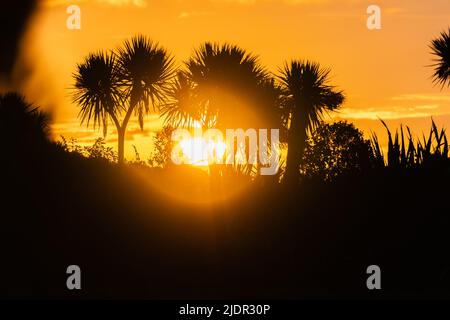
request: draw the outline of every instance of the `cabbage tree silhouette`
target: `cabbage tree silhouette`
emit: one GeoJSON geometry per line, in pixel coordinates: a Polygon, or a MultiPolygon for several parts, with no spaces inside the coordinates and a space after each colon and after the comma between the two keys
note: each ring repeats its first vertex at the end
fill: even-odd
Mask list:
{"type": "Polygon", "coordinates": [[[145,36],[137,36],[125,42],[123,47],[112,53],[99,53],[89,55],[84,62],[77,67],[77,71],[74,75],[75,83],[73,101],[81,107],[80,115],[82,122],[93,120],[95,125],[102,125],[105,136],[109,119],[115,124],[118,134],[118,161],[120,165],[124,162],[124,149],[126,129],[129,121],[133,113],[137,115],[140,128],[144,128],[144,115],[150,113],[150,101],[154,109],[156,109],[156,103],[161,103],[169,90],[169,82],[174,72],[174,60],[166,50],[145,36]],[[123,115],[123,119],[119,119],[123,115]]]}
{"type": "Polygon", "coordinates": [[[280,71],[278,78],[282,85],[283,91],[285,122],[288,132],[288,150],[286,163],[285,182],[290,183],[297,183],[299,178],[299,166],[304,153],[308,131],[310,132],[319,125],[325,112],[338,109],[344,101],[344,96],[342,91],[338,91],[332,86],[328,84],[329,80],[330,69],[322,69],[318,63],[294,60],[286,64],[280,71]]]}
{"type": "Polygon", "coordinates": [[[121,83],[124,88],[124,98],[127,99],[129,104],[119,132],[119,162],[123,162],[124,152],[124,143],[126,126],[134,111],[138,117],[138,121],[142,130],[144,126],[144,115],[150,113],[150,100],[155,111],[155,104],[164,102],[167,94],[170,88],[169,82],[173,76],[174,72],[174,59],[166,50],[151,40],[143,36],[138,36],[124,43],[124,47],[118,49],[117,53],[119,60],[121,83]]]}
{"type": "Polygon", "coordinates": [[[275,85],[269,74],[259,63],[257,57],[236,46],[228,44],[221,45],[208,42],[201,46],[185,64],[185,69],[179,72],[176,80],[171,89],[169,101],[161,107],[161,113],[167,123],[174,127],[181,126],[192,126],[195,121],[205,127],[214,127],[222,129],[231,128],[280,128],[281,118],[279,112],[279,90],[275,85]]]}
{"type": "Polygon", "coordinates": [[[433,83],[440,85],[444,89],[445,85],[450,86],[450,27],[447,32],[443,31],[439,38],[432,40],[430,47],[432,49],[432,53],[435,57],[433,66],[435,69],[433,76],[433,83]]]}
{"type": "MultiPolygon", "coordinates": [[[[165,123],[173,127],[191,127],[195,124],[205,128],[217,128],[223,132],[227,129],[241,129],[256,128],[279,129],[283,128],[281,118],[281,91],[269,74],[260,64],[257,57],[236,46],[228,44],[219,45],[207,42],[194,52],[192,56],[185,64],[185,68],[179,72],[177,77],[171,88],[168,101],[160,108],[161,116],[165,118],[165,123]]],[[[223,166],[210,166],[210,171],[219,172],[223,166]]],[[[249,153],[248,142],[246,142],[245,153],[248,159],[249,153]]],[[[285,137],[283,130],[280,134],[281,139],[285,137]]],[[[238,146],[235,145],[234,155],[238,150],[238,146]]]]}
{"type": "Polygon", "coordinates": [[[96,126],[102,126],[104,135],[107,135],[108,117],[112,120],[119,132],[121,126],[118,119],[120,112],[122,97],[119,80],[119,69],[114,55],[106,52],[99,52],[94,54],[90,54],[83,63],[77,66],[77,72],[73,76],[75,80],[74,89],[73,100],[81,107],[79,115],[82,124],[86,122],[88,126],[92,120],[95,129],[96,126]]]}

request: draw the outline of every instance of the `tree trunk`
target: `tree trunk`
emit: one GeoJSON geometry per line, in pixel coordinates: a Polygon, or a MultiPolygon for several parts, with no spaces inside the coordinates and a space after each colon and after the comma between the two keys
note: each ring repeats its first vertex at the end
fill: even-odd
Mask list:
{"type": "Polygon", "coordinates": [[[125,130],[124,128],[120,128],[118,131],[118,161],[119,165],[122,165],[124,162],[124,152],[125,134],[125,130]]]}
{"type": "Polygon", "coordinates": [[[286,183],[291,184],[297,184],[299,181],[300,173],[299,171],[301,162],[304,152],[306,141],[306,117],[304,120],[305,115],[300,114],[297,108],[296,108],[293,113],[289,130],[288,135],[288,148],[286,164],[286,170],[284,179],[286,183]]]}
{"type": "Polygon", "coordinates": [[[121,126],[118,130],[118,161],[119,165],[125,164],[124,163],[125,159],[124,158],[124,153],[125,137],[127,125],[134,109],[134,106],[130,106],[125,116],[121,126]]]}

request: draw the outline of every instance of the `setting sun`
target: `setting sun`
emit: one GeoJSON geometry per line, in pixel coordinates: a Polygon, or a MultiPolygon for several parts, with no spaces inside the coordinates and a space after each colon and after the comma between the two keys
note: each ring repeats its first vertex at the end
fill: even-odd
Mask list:
{"type": "Polygon", "coordinates": [[[181,149],[183,154],[182,159],[184,163],[191,164],[197,166],[207,166],[213,163],[218,162],[218,160],[223,158],[226,148],[225,142],[221,141],[216,141],[211,139],[207,139],[200,137],[185,139],[179,142],[179,145],[181,149]]]}

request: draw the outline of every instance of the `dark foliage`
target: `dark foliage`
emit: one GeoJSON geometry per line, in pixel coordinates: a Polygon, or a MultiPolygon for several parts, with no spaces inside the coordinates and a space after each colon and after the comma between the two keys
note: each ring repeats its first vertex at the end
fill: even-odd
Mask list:
{"type": "MultiPolygon", "coordinates": [[[[354,297],[361,298],[449,297],[450,275],[450,259],[448,255],[450,218],[447,197],[450,190],[448,167],[420,166],[398,170],[382,167],[373,169],[364,175],[347,175],[326,183],[315,180],[306,180],[296,187],[272,183],[261,184],[256,181],[211,179],[203,171],[187,167],[164,169],[122,166],[83,157],[47,142],[38,111],[28,106],[20,97],[8,95],[1,98],[0,136],[14,140],[4,145],[0,165],[2,172],[0,242],[2,283],[1,297],[84,298],[280,298],[354,297]],[[378,264],[383,271],[381,292],[369,292],[365,287],[367,265],[378,264]],[[82,291],[69,292],[65,287],[67,265],[78,264],[82,270],[82,291]],[[199,200],[225,194],[226,199],[204,204],[199,200]]],[[[350,136],[359,137],[354,131],[350,136]]]]}
{"type": "Polygon", "coordinates": [[[285,65],[280,71],[278,79],[281,83],[283,91],[282,99],[285,122],[288,132],[288,155],[287,153],[285,180],[287,183],[296,185],[298,183],[300,166],[305,150],[307,137],[320,123],[323,119],[324,114],[338,109],[344,101],[344,94],[333,86],[329,84],[330,80],[330,69],[321,67],[320,64],[314,62],[293,60],[285,65]]]}
{"type": "Polygon", "coordinates": [[[123,46],[118,48],[115,52],[99,52],[88,55],[81,64],[77,64],[77,69],[73,76],[75,82],[72,92],[73,100],[80,108],[79,115],[82,123],[86,122],[88,126],[92,120],[94,126],[101,126],[106,137],[108,124],[110,120],[115,126],[118,134],[118,164],[123,164],[125,160],[124,155],[126,129],[132,116],[136,115],[141,129],[144,129],[144,116],[154,109],[165,100],[170,88],[170,81],[174,73],[174,64],[173,57],[162,47],[145,36],[139,35],[124,42],[123,46]]]}
{"type": "Polygon", "coordinates": [[[432,66],[434,67],[435,71],[433,75],[433,80],[435,84],[441,85],[442,88],[450,86],[450,27],[448,30],[442,32],[439,38],[432,40],[430,47],[434,56],[434,63],[432,66]]]}
{"type": "Polygon", "coordinates": [[[362,132],[355,128],[353,124],[342,121],[330,124],[322,124],[316,129],[308,140],[301,166],[301,171],[304,177],[315,178],[325,181],[330,181],[340,176],[350,174],[355,175],[365,173],[373,166],[374,162],[370,141],[364,139],[362,132]]]}

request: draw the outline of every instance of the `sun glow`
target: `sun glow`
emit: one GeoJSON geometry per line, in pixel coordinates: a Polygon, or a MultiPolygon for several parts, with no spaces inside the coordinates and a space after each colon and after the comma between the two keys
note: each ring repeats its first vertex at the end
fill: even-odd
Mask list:
{"type": "Polygon", "coordinates": [[[184,139],[178,143],[182,151],[183,162],[189,164],[196,166],[202,166],[202,167],[211,165],[211,164],[219,162],[219,160],[223,158],[226,150],[226,145],[224,141],[215,140],[211,139],[207,139],[199,137],[184,139]]]}

